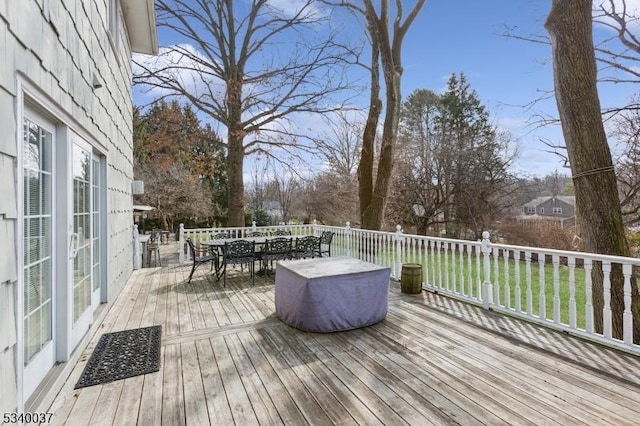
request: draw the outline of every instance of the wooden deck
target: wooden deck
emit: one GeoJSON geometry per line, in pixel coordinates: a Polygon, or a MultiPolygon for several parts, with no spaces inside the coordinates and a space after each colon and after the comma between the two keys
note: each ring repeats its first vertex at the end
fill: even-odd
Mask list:
{"type": "Polygon", "coordinates": [[[274,280],[258,277],[253,287],[246,272],[231,275],[226,289],[209,276],[207,268],[201,268],[190,285],[185,282],[191,267],[177,265],[177,256],[165,252],[174,246],[163,246],[162,261],[169,266],[136,270],[50,408],[55,424],[84,425],[164,424],[219,425],[386,424],[390,425],[471,424],[561,424],[638,424],[640,420],[640,359],[430,293],[412,296],[401,294],[397,283],[392,281],[388,318],[379,324],[354,331],[326,334],[304,333],[281,323],[274,313],[274,280]],[[73,389],[101,333],[160,324],[164,328],[161,371],[103,385],[73,389]]]}

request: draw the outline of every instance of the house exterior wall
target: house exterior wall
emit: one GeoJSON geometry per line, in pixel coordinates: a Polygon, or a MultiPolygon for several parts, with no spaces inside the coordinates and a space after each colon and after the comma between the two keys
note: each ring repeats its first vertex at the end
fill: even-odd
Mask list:
{"type": "Polygon", "coordinates": [[[536,208],[537,214],[543,216],[548,216],[569,217],[574,216],[575,212],[575,208],[570,204],[556,198],[552,198],[540,204],[536,208]],[[562,208],[562,214],[554,214],[553,211],[554,207],[562,208]]]}
{"type": "Polygon", "coordinates": [[[23,235],[17,235],[20,221],[19,191],[18,181],[22,179],[18,164],[22,138],[21,113],[24,99],[48,109],[53,109],[57,120],[67,128],[91,137],[91,142],[100,148],[105,157],[107,205],[107,300],[113,302],[132,272],[132,205],[131,182],[133,178],[132,149],[131,53],[124,21],[120,19],[116,38],[109,35],[108,0],[83,1],[79,0],[12,0],[0,2],[0,130],[0,195],[0,275],[0,381],[1,385],[0,412],[12,412],[25,408],[20,391],[20,363],[17,359],[20,336],[18,300],[23,289],[20,285],[20,261],[16,255],[23,235]],[[94,89],[94,79],[103,86],[94,89]]]}
{"type": "Polygon", "coordinates": [[[523,215],[532,215],[547,216],[567,218],[575,215],[575,208],[572,204],[562,200],[563,199],[552,197],[543,197],[545,198],[540,198],[526,204],[523,209],[523,215]],[[562,213],[554,213],[554,208],[558,208],[562,208],[562,213]]]}

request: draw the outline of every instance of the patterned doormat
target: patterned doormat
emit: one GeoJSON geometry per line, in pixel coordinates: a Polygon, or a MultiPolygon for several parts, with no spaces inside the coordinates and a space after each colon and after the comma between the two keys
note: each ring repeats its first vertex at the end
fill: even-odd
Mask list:
{"type": "Polygon", "coordinates": [[[90,358],[79,380],[75,386],[75,389],[104,383],[158,371],[160,366],[161,326],[153,326],[105,334],[101,337],[90,358]]]}

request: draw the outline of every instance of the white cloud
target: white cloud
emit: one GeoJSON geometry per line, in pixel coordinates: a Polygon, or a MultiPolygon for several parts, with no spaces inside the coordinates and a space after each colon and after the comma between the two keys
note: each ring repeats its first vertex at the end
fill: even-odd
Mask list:
{"type": "MultiPolygon", "coordinates": [[[[222,81],[211,74],[210,60],[190,44],[179,44],[166,47],[161,47],[157,56],[148,56],[134,53],[132,71],[134,76],[143,74],[145,68],[157,72],[163,77],[170,78],[176,80],[187,90],[196,96],[213,96],[219,98],[224,97],[225,87],[222,81]]],[[[156,97],[176,94],[175,91],[158,87],[150,86],[149,94],[156,97]]],[[[149,78],[149,84],[157,83],[159,79],[149,78]]]]}

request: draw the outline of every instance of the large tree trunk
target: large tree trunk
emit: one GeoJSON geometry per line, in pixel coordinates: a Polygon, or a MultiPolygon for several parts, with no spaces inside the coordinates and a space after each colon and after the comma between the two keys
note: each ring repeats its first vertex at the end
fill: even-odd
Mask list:
{"type": "Polygon", "coordinates": [[[393,166],[394,147],[396,143],[401,101],[401,77],[402,73],[401,56],[402,41],[408,29],[424,5],[426,0],[417,0],[403,24],[402,22],[402,2],[396,2],[396,16],[393,22],[393,34],[389,35],[389,0],[381,0],[380,5],[380,13],[379,17],[371,0],[364,0],[365,14],[372,45],[372,54],[370,111],[363,138],[363,148],[361,160],[358,168],[361,221],[361,226],[366,229],[380,230],[382,226],[387,196],[390,185],[393,166]],[[379,98],[379,69],[378,56],[383,68],[387,99],[380,156],[376,173],[375,186],[373,182],[373,150],[376,128],[380,113],[381,106],[379,98]]]}
{"type": "Polygon", "coordinates": [[[370,228],[371,216],[370,210],[376,207],[372,206],[374,184],[373,179],[373,169],[375,157],[375,142],[380,113],[381,114],[382,105],[379,95],[380,90],[379,73],[379,50],[376,43],[372,43],[370,102],[370,106],[366,122],[363,133],[363,140],[360,159],[357,170],[360,208],[360,215],[361,227],[365,229],[376,229],[370,228]]]}
{"type": "Polygon", "coordinates": [[[227,171],[228,181],[228,226],[245,226],[244,205],[243,162],[244,164],[244,140],[245,132],[242,124],[241,115],[242,85],[239,81],[230,80],[227,83],[228,124],[227,122],[228,136],[227,171]]]}
{"type": "MultiPolygon", "coordinates": [[[[592,35],[591,2],[583,0],[553,0],[551,11],[545,25],[551,37],[554,77],[555,95],[572,172],[576,198],[576,216],[584,251],[612,255],[631,256],[625,235],[612,160],[603,125],[597,87],[597,72],[592,35]]],[[[624,307],[622,270],[615,267],[611,273],[611,305],[613,320],[613,337],[622,338],[622,322],[624,307]]],[[[603,332],[603,277],[601,265],[595,265],[593,277],[593,299],[596,331],[603,332]]],[[[633,279],[634,329],[634,340],[638,341],[640,334],[640,303],[636,283],[633,279]]]]}

